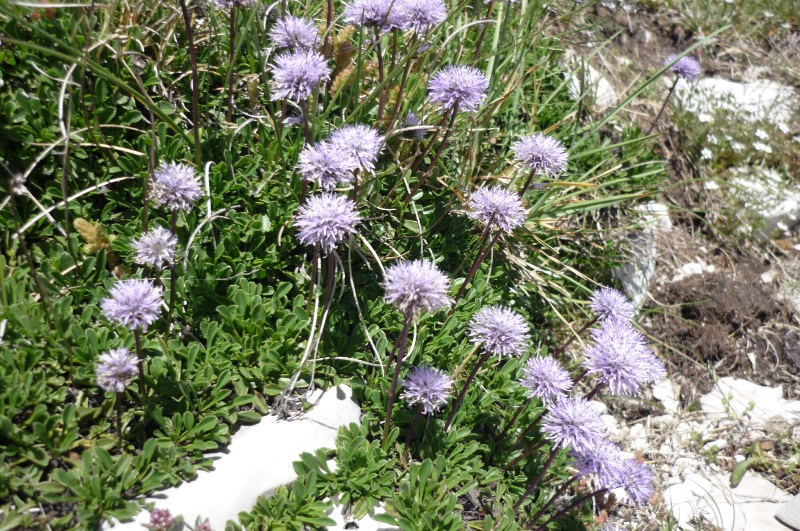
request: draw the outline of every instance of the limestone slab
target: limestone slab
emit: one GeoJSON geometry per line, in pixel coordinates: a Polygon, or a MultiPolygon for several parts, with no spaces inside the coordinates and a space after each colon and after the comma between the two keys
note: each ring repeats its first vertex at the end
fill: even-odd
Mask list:
{"type": "MultiPolygon", "coordinates": [[[[182,515],[186,522],[193,524],[197,517],[208,518],[214,529],[223,530],[228,519],[238,522],[238,513],[252,509],[259,496],[272,494],[279,486],[291,483],[296,477],[292,464],[304,452],[313,452],[319,448],[334,448],[337,431],[341,427],[360,420],[360,409],[349,387],[342,385],[328,389],[323,393],[312,409],[298,419],[280,420],[273,416],[264,417],[259,423],[243,427],[234,435],[225,450],[211,456],[214,460],[214,470],[199,472],[195,480],[156,493],[145,501],[155,503],[155,508],[169,509],[173,516],[182,515]]],[[[149,513],[142,510],[132,522],[118,523],[112,527],[114,531],[140,531],[149,520],[149,513]]]]}

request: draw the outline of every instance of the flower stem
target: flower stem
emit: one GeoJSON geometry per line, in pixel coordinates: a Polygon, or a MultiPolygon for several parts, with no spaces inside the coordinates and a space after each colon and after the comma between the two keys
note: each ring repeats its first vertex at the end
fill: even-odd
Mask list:
{"type": "Polygon", "coordinates": [[[598,383],[594,388],[585,394],[583,398],[588,401],[592,400],[597,394],[601,389],[604,385],[602,383],[598,383]]]}
{"type": "Polygon", "coordinates": [[[567,481],[556,491],[548,502],[535,514],[531,520],[534,524],[546,511],[567,489],[571,485],[580,477],[580,474],[576,474],[567,481]]]}
{"type": "Polygon", "coordinates": [[[491,353],[492,352],[486,351],[476,363],[467,378],[460,392],[452,409],[445,425],[445,431],[447,431],[452,423],[465,397],[468,388],[480,369],[490,357],[491,353]]]}
{"type": "Polygon", "coordinates": [[[544,439],[538,443],[522,452],[520,455],[511,462],[507,464],[503,467],[503,470],[509,470],[513,468],[517,465],[523,460],[533,454],[545,444],[544,439]]]}
{"type": "Polygon", "coordinates": [[[198,167],[202,166],[202,157],[200,135],[199,94],[199,81],[197,63],[197,54],[194,39],[194,34],[190,16],[186,2],[186,0],[179,0],[186,29],[191,66],[192,82],[192,119],[195,143],[195,162],[198,167]]]}
{"type": "MultiPolygon", "coordinates": [[[[482,46],[486,33],[487,33],[489,24],[484,24],[478,39],[473,56],[473,61],[477,61],[480,56],[482,46]]],[[[490,0],[487,11],[486,19],[490,19],[493,11],[495,0],[490,0]]]]}
{"type": "Polygon", "coordinates": [[[379,91],[379,102],[375,126],[376,128],[380,128],[380,125],[383,120],[384,111],[386,103],[386,92],[385,87],[382,86],[384,82],[384,64],[381,43],[381,38],[377,26],[375,29],[375,43],[378,65],[378,84],[380,88],[379,91]]]}
{"type": "Polygon", "coordinates": [[[501,228],[489,243],[485,250],[477,257],[460,288],[454,300],[453,304],[454,308],[465,291],[467,286],[476,273],[478,269],[488,255],[492,248],[503,234],[503,230],[501,228]]]}
{"type": "Polygon", "coordinates": [[[409,450],[411,439],[422,413],[423,404],[420,404],[417,409],[412,419],[410,424],[408,433],[405,442],[406,451],[408,452],[409,450]]]}
{"type": "MultiPolygon", "coordinates": [[[[169,266],[170,272],[170,294],[167,318],[166,321],[166,329],[168,336],[170,331],[175,304],[176,294],[176,281],[177,283],[175,263],[170,261],[169,266]]],[[[173,210],[171,213],[171,234],[175,237],[177,237],[177,211],[173,210]]]]}
{"type": "Polygon", "coordinates": [[[230,31],[229,38],[230,42],[229,51],[228,83],[227,106],[226,120],[230,122],[232,118],[233,102],[234,71],[235,47],[237,28],[237,9],[234,7],[230,9],[230,31]]]}
{"type": "Polygon", "coordinates": [[[360,168],[358,168],[353,172],[354,174],[353,188],[352,195],[352,201],[357,204],[358,196],[358,192],[359,172],[360,168]]]}
{"type": "Polygon", "coordinates": [[[598,321],[599,317],[598,315],[583,325],[579,331],[573,335],[566,341],[554,352],[553,357],[555,359],[559,359],[560,357],[572,343],[573,341],[598,321]]]}
{"type": "Polygon", "coordinates": [[[525,194],[529,188],[532,182],[532,180],[536,173],[536,170],[532,170],[527,179],[524,186],[523,187],[519,194],[521,198],[524,197],[525,194]]]}
{"type": "MultiPolygon", "coordinates": [[[[454,129],[454,126],[458,111],[458,102],[456,102],[452,109],[448,126],[431,162],[425,172],[426,175],[430,173],[436,164],[448,140],[454,129]]],[[[420,184],[417,185],[419,188],[420,184]]]]}
{"type": "Polygon", "coordinates": [[[405,323],[400,335],[399,348],[391,387],[389,393],[384,431],[384,440],[388,440],[391,424],[391,415],[396,396],[396,390],[398,383],[400,370],[405,353],[412,316],[410,315],[406,317],[405,323]]]}
{"type": "Polygon", "coordinates": [[[122,408],[122,393],[117,391],[116,396],[116,426],[117,436],[118,448],[121,453],[122,450],[122,430],[121,426],[122,408]]]}
{"type": "Polygon", "coordinates": [[[554,461],[558,454],[560,449],[557,444],[551,448],[551,453],[547,460],[543,465],[538,475],[534,479],[531,484],[525,492],[515,504],[512,511],[516,512],[527,497],[537,489],[542,479],[554,461]]]}
{"type": "Polygon", "coordinates": [[[410,43],[408,47],[409,53],[404,69],[402,78],[398,90],[398,94],[390,118],[389,124],[386,131],[390,131],[394,124],[397,119],[408,78],[413,62],[413,58],[412,53],[416,43],[416,33],[413,33],[410,43]]]}
{"type": "Polygon", "coordinates": [[[537,415],[537,417],[532,420],[530,425],[522,432],[520,434],[514,442],[514,446],[520,443],[539,423],[542,417],[544,410],[537,415]]]}
{"type": "Polygon", "coordinates": [[[330,58],[332,54],[332,46],[330,40],[330,28],[332,24],[333,20],[333,13],[334,11],[333,0],[327,0],[326,13],[325,36],[322,48],[321,47],[322,55],[327,58],[330,58]]]}
{"type": "Polygon", "coordinates": [[[552,516],[537,529],[543,531],[547,529],[547,525],[552,521],[563,516],[587,500],[604,493],[608,491],[608,488],[602,488],[584,495],[578,498],[564,507],[552,516]]]}
{"type": "Polygon", "coordinates": [[[136,349],[140,367],[139,368],[139,386],[140,388],[139,393],[143,400],[144,396],[146,396],[146,385],[144,376],[145,368],[145,364],[141,339],[141,332],[138,328],[134,329],[134,333],[136,349]]]}
{"type": "Polygon", "coordinates": [[[501,432],[497,437],[497,440],[502,440],[509,430],[528,407],[532,401],[532,396],[526,400],[522,406],[518,407],[510,421],[506,425],[501,432]]]}
{"type": "Polygon", "coordinates": [[[645,136],[648,136],[654,129],[658,123],[678,82],[679,78],[676,76],[675,80],[670,88],[666,97],[653,123],[652,123],[645,136]]]}

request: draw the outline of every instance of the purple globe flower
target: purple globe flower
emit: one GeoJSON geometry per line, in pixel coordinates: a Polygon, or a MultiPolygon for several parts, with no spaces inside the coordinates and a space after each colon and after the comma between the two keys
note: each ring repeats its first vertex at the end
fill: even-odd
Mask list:
{"type": "MultiPolygon", "coordinates": [[[[701,73],[701,65],[697,60],[689,56],[684,56],[676,61],[670,68],[672,72],[676,73],[677,77],[685,79],[688,81],[693,82],[697,80],[701,73]]],[[[677,54],[673,54],[666,59],[664,63],[665,66],[673,62],[678,56],[677,54]]]]}
{"type": "Polygon", "coordinates": [[[612,288],[604,287],[594,291],[591,298],[590,307],[597,315],[599,319],[603,320],[608,319],[629,321],[633,316],[635,310],[624,294],[617,290],[612,288]]]}
{"type": "Polygon", "coordinates": [[[98,361],[95,365],[95,372],[98,386],[103,390],[120,393],[124,391],[136,376],[138,372],[137,358],[126,348],[121,348],[117,349],[113,349],[101,355],[98,361]]]}
{"type": "Polygon", "coordinates": [[[315,48],[319,41],[319,31],[316,25],[309,19],[287,15],[285,18],[279,19],[269,33],[269,38],[277,48],[296,50],[296,49],[309,50],[315,48]]]}
{"type": "Polygon", "coordinates": [[[385,300],[396,308],[407,317],[417,317],[422,311],[435,312],[449,307],[453,300],[447,294],[451,281],[429,260],[402,261],[386,269],[385,294],[385,300]]]}
{"type": "Polygon", "coordinates": [[[150,520],[148,524],[144,524],[145,527],[154,531],[170,531],[171,527],[174,525],[175,521],[168,509],[154,509],[150,515],[150,520]]]}
{"type": "Polygon", "coordinates": [[[306,145],[300,153],[298,163],[298,169],[305,180],[310,181],[316,181],[321,188],[328,191],[332,190],[340,183],[349,183],[355,180],[354,170],[358,168],[356,160],[348,153],[328,142],[320,142],[312,145],[306,145]]]}
{"type": "Polygon", "coordinates": [[[547,433],[546,437],[552,441],[556,446],[565,447],[571,447],[574,451],[583,453],[588,452],[599,443],[605,431],[605,427],[598,409],[588,401],[582,398],[574,398],[567,396],[559,396],[547,414],[542,419],[542,428],[547,433]]]}
{"type": "Polygon", "coordinates": [[[441,105],[442,109],[449,110],[456,110],[464,112],[476,112],[485,99],[488,86],[488,81],[483,73],[474,67],[464,66],[450,66],[439,71],[432,76],[428,84],[430,98],[433,102],[441,105]]]}
{"type": "Polygon", "coordinates": [[[580,475],[592,474],[596,477],[600,487],[612,489],[618,487],[622,482],[624,463],[624,458],[618,446],[607,439],[603,439],[596,446],[585,452],[577,452],[573,450],[572,455],[574,460],[571,466],[577,469],[580,475]]]}
{"type": "Polygon", "coordinates": [[[484,223],[489,223],[506,232],[510,232],[525,222],[526,213],[519,195],[500,187],[487,188],[482,187],[473,193],[468,204],[468,216],[484,223]]]}
{"type": "Polygon", "coordinates": [[[422,413],[427,415],[435,412],[447,403],[450,397],[450,390],[453,384],[452,379],[444,372],[425,365],[413,367],[406,377],[403,383],[405,390],[402,397],[411,405],[418,404],[422,406],[422,413]]]}
{"type": "Polygon", "coordinates": [[[330,136],[328,140],[335,149],[347,155],[356,162],[361,170],[367,172],[373,172],[375,163],[383,145],[383,137],[379,135],[375,129],[362,124],[355,124],[346,126],[333,132],[330,136]]]}
{"type": "Polygon", "coordinates": [[[150,265],[159,269],[172,263],[175,259],[177,243],[177,238],[168,230],[162,227],[157,227],[142,235],[139,239],[132,242],[132,246],[136,253],[135,259],[137,263],[145,265],[150,265]]]}
{"type": "Polygon", "coordinates": [[[623,461],[621,473],[620,482],[617,486],[623,488],[629,499],[638,506],[640,506],[648,502],[653,493],[654,474],[648,466],[643,463],[639,463],[636,459],[627,459],[623,461]]]}
{"type": "Polygon", "coordinates": [[[498,305],[481,308],[472,318],[468,326],[472,344],[482,345],[485,350],[499,356],[518,356],[526,349],[529,338],[529,326],[522,316],[517,311],[498,305]]]}
{"type": "Polygon", "coordinates": [[[204,195],[199,180],[196,176],[194,169],[190,166],[178,163],[162,163],[159,169],[155,171],[151,187],[151,195],[156,206],[163,206],[174,211],[180,210],[187,211],[191,209],[196,201],[204,195]]]}
{"type": "Polygon", "coordinates": [[[355,0],[345,5],[344,14],[344,18],[345,22],[357,26],[372,27],[384,31],[389,31],[395,29],[400,29],[403,25],[399,10],[397,8],[399,2],[395,0],[355,0]]]}
{"type": "MultiPolygon", "coordinates": [[[[404,127],[409,128],[413,127],[424,126],[419,118],[414,114],[409,112],[404,120],[404,127]]],[[[403,135],[412,139],[422,139],[425,135],[425,129],[420,128],[408,131],[403,135]]]]}
{"type": "Polygon", "coordinates": [[[549,177],[553,177],[565,170],[567,166],[568,156],[563,144],[555,138],[539,133],[525,136],[512,145],[516,158],[537,174],[544,174],[549,177]]]}
{"type": "Polygon", "coordinates": [[[110,297],[101,300],[100,305],[102,311],[108,319],[133,330],[139,329],[144,330],[157,319],[162,297],[162,290],[158,288],[149,280],[132,279],[119,281],[110,290],[110,297]]]}
{"type": "Polygon", "coordinates": [[[272,87],[272,100],[279,100],[285,98],[291,99],[297,102],[308,99],[321,82],[326,81],[329,77],[331,70],[327,65],[327,61],[321,54],[311,50],[296,50],[291,52],[277,56],[271,68],[272,78],[270,83],[272,87]]]}
{"type": "Polygon", "coordinates": [[[204,521],[195,526],[195,531],[213,531],[213,527],[212,527],[210,522],[209,519],[205,519],[204,521]]]}
{"type": "Polygon", "coordinates": [[[407,29],[419,33],[424,33],[445,20],[447,16],[447,11],[443,0],[395,0],[399,14],[399,18],[402,22],[403,29],[407,29]]]}
{"type": "Polygon", "coordinates": [[[663,367],[646,345],[643,336],[626,321],[605,320],[600,328],[592,330],[594,344],[586,348],[584,366],[589,373],[597,375],[598,382],[605,385],[613,396],[628,396],[638,393],[642,385],[656,381],[663,373],[663,367]]]}
{"type": "Polygon", "coordinates": [[[297,236],[301,243],[308,245],[319,245],[324,256],[330,254],[344,238],[357,232],[356,225],[361,222],[354,202],[342,195],[333,193],[324,193],[317,196],[311,196],[306,203],[299,207],[295,226],[300,227],[297,236]]]}
{"type": "Polygon", "coordinates": [[[530,396],[538,397],[544,404],[551,405],[558,397],[563,396],[572,388],[573,382],[568,372],[562,368],[560,364],[550,356],[529,359],[526,366],[523,370],[523,376],[519,383],[528,390],[530,396]]]}

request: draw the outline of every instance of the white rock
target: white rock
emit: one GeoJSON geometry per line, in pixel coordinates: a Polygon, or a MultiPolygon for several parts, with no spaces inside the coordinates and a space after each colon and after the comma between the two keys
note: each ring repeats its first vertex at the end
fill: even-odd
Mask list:
{"type": "Polygon", "coordinates": [[[716,439],[718,440],[711,441],[707,443],[703,446],[703,450],[709,451],[715,449],[720,450],[725,448],[728,446],[728,442],[724,439],[716,439]]]}
{"type": "Polygon", "coordinates": [[[782,226],[784,231],[792,228],[800,222],[800,187],[792,184],[775,170],[764,168],[737,167],[732,169],[729,189],[732,196],[741,203],[747,215],[742,220],[749,223],[760,219],[763,226],[755,235],[760,239],[768,239],[775,230],[782,226]]]}
{"type": "MultiPolygon", "coordinates": [[[[705,77],[692,84],[682,79],[678,82],[675,92],[677,98],[681,100],[686,109],[696,113],[713,113],[719,109],[735,112],[744,119],[750,121],[768,120],[776,124],[786,124],[791,122],[796,93],[793,88],[774,81],[766,80],[754,80],[741,83],[719,78],[705,77]]],[[[665,78],[665,83],[673,83],[671,79],[665,78]]]]}
{"type": "Polygon", "coordinates": [[[690,474],[683,483],[671,486],[664,491],[665,504],[672,512],[682,529],[695,529],[688,522],[693,518],[705,517],[713,525],[728,531],[777,531],[785,529],[773,517],[779,504],[789,499],[789,495],[760,476],[748,472],[735,490],[729,487],[729,474],[711,474],[707,477],[697,474],[690,474]]]}
{"type": "Polygon", "coordinates": [[[743,414],[748,414],[752,419],[754,426],[764,425],[771,417],[778,416],[793,424],[800,422],[800,401],[788,401],[782,398],[782,386],[772,387],[762,386],[748,381],[729,377],[725,377],[718,380],[713,391],[699,399],[702,409],[708,416],[740,418],[743,414]]]}
{"type": "Polygon", "coordinates": [[[776,518],[785,525],[797,531],[800,531],[800,493],[782,505],[776,514],[776,518]]]}
{"type": "Polygon", "coordinates": [[[614,270],[614,275],[619,279],[624,291],[630,298],[635,308],[641,307],[655,273],[656,259],[658,254],[655,236],[658,232],[670,231],[672,225],[668,212],[668,206],[658,203],[651,203],[635,208],[643,214],[640,220],[642,231],[629,234],[632,251],[629,262],[614,270]]]}
{"type": "Polygon", "coordinates": [[[675,283],[691,276],[701,275],[708,269],[704,262],[700,261],[698,262],[692,262],[682,265],[673,277],[671,281],[675,283]]]}
{"type": "Polygon", "coordinates": [[[589,65],[583,71],[583,80],[581,80],[582,75],[580,65],[576,68],[570,79],[569,92],[572,97],[577,100],[581,97],[581,89],[583,89],[583,93],[589,95],[594,104],[595,109],[599,111],[616,106],[618,97],[613,87],[607,79],[598,71],[589,65]]]}
{"type": "MultiPolygon", "coordinates": [[[[228,520],[238,521],[239,512],[251,510],[260,495],[270,495],[278,487],[292,482],[296,477],[292,464],[303,452],[313,452],[319,448],[334,448],[338,428],[360,420],[360,407],[353,398],[351,389],[344,384],[327,390],[312,409],[299,419],[279,420],[273,416],[265,417],[257,424],[243,427],[234,435],[225,451],[214,454],[214,470],[207,472],[199,471],[196,479],[158,493],[145,501],[155,503],[156,508],[167,508],[174,516],[182,515],[187,523],[194,524],[197,517],[208,518],[214,529],[224,529],[228,520]]],[[[149,513],[142,510],[132,522],[115,524],[114,530],[143,530],[142,524],[149,522],[149,513]]]]}
{"type": "Polygon", "coordinates": [[[760,275],[761,281],[766,284],[770,284],[777,278],[778,273],[775,269],[770,269],[760,275]]]}

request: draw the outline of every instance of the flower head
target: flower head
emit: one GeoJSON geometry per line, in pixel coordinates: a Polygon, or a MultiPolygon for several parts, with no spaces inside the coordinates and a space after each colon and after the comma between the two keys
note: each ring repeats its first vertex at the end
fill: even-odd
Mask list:
{"type": "Polygon", "coordinates": [[[649,500],[653,492],[653,487],[654,475],[650,468],[643,463],[639,463],[636,459],[627,459],[623,461],[621,473],[620,482],[617,486],[623,488],[629,499],[634,502],[637,506],[641,506],[649,500]]]}
{"type": "MultiPolygon", "coordinates": [[[[195,531],[213,531],[213,528],[210,523],[209,519],[206,519],[202,522],[198,523],[195,527],[195,531]]],[[[199,522],[199,518],[198,516],[198,520],[199,522]]]]}
{"type": "Polygon", "coordinates": [[[178,163],[163,163],[154,174],[151,191],[154,202],[157,206],[165,206],[172,211],[181,210],[187,211],[191,209],[196,201],[204,195],[199,180],[196,176],[194,169],[190,166],[178,163]]]}
{"type": "Polygon", "coordinates": [[[430,98],[433,102],[441,105],[442,109],[475,112],[485,100],[488,82],[484,74],[476,68],[467,66],[450,66],[439,71],[432,76],[428,84],[430,98]]]}
{"type": "Polygon", "coordinates": [[[332,190],[340,183],[349,183],[355,180],[354,170],[358,168],[357,161],[346,152],[329,142],[321,142],[311,145],[306,145],[299,155],[298,168],[305,180],[316,181],[323,190],[332,190]]]}
{"type": "Polygon", "coordinates": [[[404,261],[393,265],[386,270],[385,299],[388,303],[393,305],[401,312],[408,317],[415,317],[424,311],[435,312],[449,307],[452,301],[447,293],[451,281],[430,260],[415,260],[413,261],[404,261]]]}
{"type": "Polygon", "coordinates": [[[121,393],[125,390],[138,373],[137,359],[127,348],[120,348],[118,349],[113,349],[101,355],[98,361],[95,365],[95,370],[98,386],[104,390],[121,393]]]}
{"type": "Polygon", "coordinates": [[[528,390],[530,396],[536,396],[546,404],[551,404],[560,396],[564,396],[573,387],[573,382],[568,372],[562,368],[560,364],[550,356],[538,357],[529,359],[526,366],[523,370],[523,375],[520,384],[528,390]]]}
{"type": "Polygon", "coordinates": [[[272,77],[271,84],[273,91],[271,99],[276,100],[287,98],[298,102],[307,99],[314,91],[320,83],[327,80],[331,72],[323,55],[315,51],[299,49],[277,56],[272,67],[272,77]]]}
{"type": "Polygon", "coordinates": [[[333,193],[322,193],[324,194],[309,197],[307,202],[299,207],[295,226],[300,227],[297,236],[301,243],[308,245],[319,245],[324,255],[330,254],[343,239],[349,235],[357,232],[356,227],[360,219],[354,202],[342,195],[333,193]]]}
{"type": "Polygon", "coordinates": [[[598,382],[607,386],[610,393],[615,396],[629,396],[637,393],[642,385],[656,381],[664,374],[663,366],[646,346],[643,336],[626,321],[606,320],[600,328],[592,330],[594,344],[586,348],[584,365],[588,372],[598,376],[598,382]]]}
{"type": "Polygon", "coordinates": [[[424,33],[433,27],[444,21],[447,16],[447,11],[443,0],[396,0],[398,12],[398,16],[403,28],[419,33],[424,33]]]}
{"type": "Polygon", "coordinates": [[[444,372],[425,365],[413,367],[406,377],[403,383],[404,390],[403,397],[411,405],[418,404],[422,405],[422,414],[432,414],[446,404],[450,397],[450,390],[453,384],[452,379],[444,372]]]}
{"type": "Polygon", "coordinates": [[[597,445],[585,452],[578,452],[573,450],[572,455],[574,459],[572,465],[581,475],[592,474],[596,477],[601,488],[617,488],[622,482],[624,459],[619,447],[607,439],[602,439],[597,445]]]}
{"type": "MultiPolygon", "coordinates": [[[[677,60],[670,68],[672,72],[676,73],[677,77],[685,79],[688,81],[693,82],[697,80],[701,73],[701,65],[697,60],[689,56],[684,56],[677,60]]],[[[678,56],[677,54],[673,54],[666,59],[664,63],[665,66],[673,62],[678,56]]]]}
{"type": "Polygon", "coordinates": [[[345,21],[356,26],[373,27],[383,31],[388,31],[401,28],[403,24],[397,7],[399,3],[395,0],[354,0],[345,5],[344,14],[345,21]]]}
{"type": "Polygon", "coordinates": [[[538,175],[544,173],[547,177],[553,177],[565,170],[568,160],[568,156],[563,144],[555,138],[539,133],[524,136],[512,146],[517,158],[538,175]]]}
{"type": "Polygon", "coordinates": [[[139,239],[132,242],[132,246],[136,253],[135,259],[137,263],[154,266],[159,269],[173,262],[176,254],[177,238],[168,230],[161,227],[156,227],[141,236],[139,239]]]}
{"type": "Polygon", "coordinates": [[[583,453],[588,452],[599,442],[605,431],[605,427],[598,409],[590,402],[582,398],[575,398],[567,396],[559,396],[547,414],[542,418],[542,428],[547,434],[547,438],[560,447],[571,447],[574,451],[583,453]]]}
{"type": "Polygon", "coordinates": [[[511,232],[515,228],[523,224],[526,217],[526,213],[519,195],[511,192],[501,187],[490,188],[482,187],[473,193],[468,204],[469,209],[467,214],[470,218],[478,220],[484,223],[491,223],[496,227],[506,232],[511,232]]]}
{"type": "Polygon", "coordinates": [[[309,19],[289,15],[277,21],[272,29],[269,33],[269,37],[277,48],[310,50],[316,47],[319,41],[319,31],[316,25],[309,19]]]}
{"type": "Polygon", "coordinates": [[[355,124],[342,127],[331,134],[328,140],[333,147],[338,151],[344,153],[356,162],[361,170],[370,172],[374,171],[374,165],[382,148],[384,138],[380,136],[375,129],[362,124],[355,124]]]}
{"type": "Polygon", "coordinates": [[[635,310],[624,294],[617,290],[612,288],[603,287],[597,290],[592,294],[590,306],[592,310],[596,313],[599,319],[603,320],[608,319],[629,321],[633,316],[635,310]]]}
{"type": "Polygon", "coordinates": [[[143,526],[154,531],[170,531],[171,527],[174,525],[175,521],[168,509],[154,509],[151,513],[149,523],[143,526]]]}
{"type": "Polygon", "coordinates": [[[144,330],[157,319],[162,297],[162,290],[154,285],[152,281],[148,280],[133,279],[118,281],[110,290],[110,297],[102,299],[100,305],[101,309],[107,318],[133,330],[138,329],[144,330]]]}
{"type": "Polygon", "coordinates": [[[501,357],[506,356],[519,356],[525,349],[529,339],[529,326],[524,319],[517,311],[498,305],[481,308],[472,318],[469,324],[469,333],[472,343],[482,345],[485,350],[501,357]]]}

